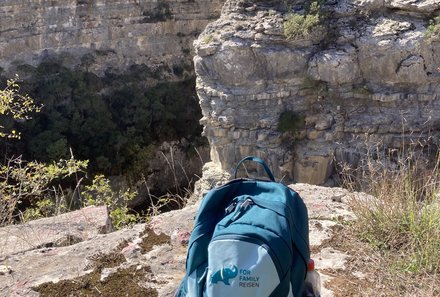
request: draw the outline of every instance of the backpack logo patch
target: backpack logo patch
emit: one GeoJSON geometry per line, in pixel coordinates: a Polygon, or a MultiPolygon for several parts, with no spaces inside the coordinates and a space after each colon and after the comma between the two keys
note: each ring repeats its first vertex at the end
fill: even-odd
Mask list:
{"type": "Polygon", "coordinates": [[[235,278],[238,274],[238,270],[237,266],[233,265],[232,268],[224,267],[211,275],[211,283],[216,284],[221,281],[222,282],[226,285],[230,286],[229,280],[235,278]]]}

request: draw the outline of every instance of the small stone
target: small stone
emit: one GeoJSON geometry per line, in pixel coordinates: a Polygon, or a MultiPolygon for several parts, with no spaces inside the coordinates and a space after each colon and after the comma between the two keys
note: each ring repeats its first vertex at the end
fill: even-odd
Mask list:
{"type": "Polygon", "coordinates": [[[257,40],[263,40],[264,38],[264,34],[262,33],[257,33],[256,35],[255,33],[254,39],[257,40]]]}
{"type": "Polygon", "coordinates": [[[255,31],[258,33],[263,33],[265,30],[264,26],[261,24],[260,24],[255,27],[255,31]]]}
{"type": "Polygon", "coordinates": [[[328,129],[331,127],[334,121],[333,122],[333,118],[331,115],[327,115],[318,120],[315,124],[315,129],[320,131],[328,129]]]}
{"type": "Polygon", "coordinates": [[[245,11],[248,12],[252,12],[256,10],[256,6],[254,4],[253,6],[245,8],[245,11]]]}
{"type": "Polygon", "coordinates": [[[341,203],[342,201],[342,197],[345,195],[340,195],[338,196],[333,196],[332,199],[333,202],[337,202],[341,203]]]}
{"type": "Polygon", "coordinates": [[[323,131],[320,131],[312,130],[307,132],[307,138],[310,140],[315,140],[319,138],[322,138],[323,134],[324,134],[323,131]]]}
{"type": "Polygon", "coordinates": [[[174,243],[181,244],[179,245],[184,245],[188,244],[191,233],[187,230],[179,229],[173,232],[171,236],[171,241],[174,243]]]}
{"type": "Polygon", "coordinates": [[[117,272],[118,268],[116,267],[112,268],[103,268],[101,272],[100,281],[101,282],[105,283],[106,282],[108,277],[112,274],[116,272],[117,272]]]}
{"type": "Polygon", "coordinates": [[[11,267],[4,265],[0,265],[0,275],[7,275],[12,273],[12,271],[11,267]]]}
{"type": "Polygon", "coordinates": [[[137,243],[132,242],[122,249],[121,254],[123,254],[123,255],[128,262],[131,262],[138,258],[141,254],[141,250],[142,250],[139,244],[137,243]]]}

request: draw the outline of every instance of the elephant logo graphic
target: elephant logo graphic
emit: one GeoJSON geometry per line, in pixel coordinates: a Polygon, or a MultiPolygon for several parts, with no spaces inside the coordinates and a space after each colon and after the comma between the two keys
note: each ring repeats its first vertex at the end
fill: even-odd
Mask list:
{"type": "Polygon", "coordinates": [[[230,286],[229,280],[235,278],[238,274],[238,269],[235,265],[230,268],[226,267],[227,268],[224,267],[211,275],[211,283],[215,284],[221,281],[222,282],[226,285],[230,286]]]}

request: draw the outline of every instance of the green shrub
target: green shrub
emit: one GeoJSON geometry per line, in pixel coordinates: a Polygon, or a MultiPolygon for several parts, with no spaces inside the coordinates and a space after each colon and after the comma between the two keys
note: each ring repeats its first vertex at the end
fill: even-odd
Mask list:
{"type": "Polygon", "coordinates": [[[440,38],[440,16],[438,16],[431,20],[430,20],[427,28],[425,33],[425,37],[428,42],[431,42],[432,40],[440,38]]]}
{"type": "Polygon", "coordinates": [[[143,14],[144,18],[143,18],[142,22],[146,23],[150,23],[163,22],[168,20],[172,18],[172,11],[171,11],[169,3],[165,2],[158,1],[157,3],[158,3],[156,7],[152,10],[147,10],[143,12],[143,14]]]}
{"type": "MultiPolygon", "coordinates": [[[[34,115],[32,121],[18,122],[11,119],[0,123],[11,136],[21,133],[21,142],[10,143],[3,139],[3,149],[23,155],[24,159],[45,162],[69,157],[71,148],[76,158],[90,161],[88,169],[92,176],[96,174],[141,176],[140,167],[148,163],[146,151],[150,151],[151,146],[167,141],[186,139],[190,142],[196,141],[203,129],[197,120],[201,117],[201,112],[194,89],[195,82],[193,78],[178,82],[165,82],[147,87],[143,84],[146,78],[154,74],[152,70],[144,65],[133,66],[124,74],[108,74],[103,78],[79,69],[73,70],[63,66],[61,62],[55,59],[46,61],[35,68],[31,77],[23,85],[32,98],[44,107],[40,112],[34,115]]],[[[186,70],[176,66],[174,71],[185,76],[186,70]]]]}
{"type": "MultiPolygon", "coordinates": [[[[62,184],[67,185],[70,177],[74,176],[78,180],[78,174],[87,168],[88,161],[77,161],[73,157],[47,163],[42,163],[37,161],[27,162],[20,157],[7,159],[5,163],[0,164],[0,226],[56,214],[70,208],[72,205],[68,204],[62,184]]],[[[27,95],[22,95],[18,83],[18,75],[15,79],[7,80],[5,89],[0,90],[0,113],[3,117],[2,120],[28,120],[30,112],[39,112],[42,107],[35,104],[33,99],[27,95]]],[[[64,150],[67,144],[61,139],[54,142],[50,148],[54,155],[64,150]]],[[[0,138],[20,138],[20,133],[13,130],[9,133],[0,127],[0,138]]]]}
{"type": "Polygon", "coordinates": [[[215,39],[213,35],[209,34],[207,35],[205,35],[202,40],[204,44],[208,44],[215,41],[215,39]]]}
{"type": "MultiPolygon", "coordinates": [[[[35,104],[33,99],[27,95],[21,94],[20,91],[20,87],[17,82],[19,79],[18,75],[13,79],[7,80],[5,88],[0,90],[0,115],[6,117],[6,121],[9,120],[27,120],[31,118],[30,115],[33,112],[39,112],[42,107],[35,104]]],[[[0,137],[16,138],[20,138],[20,133],[15,130],[6,131],[4,127],[0,125],[0,137]]]]}
{"type": "Polygon", "coordinates": [[[31,162],[24,161],[20,158],[8,160],[7,164],[0,166],[0,226],[14,223],[24,219],[25,221],[55,214],[68,210],[71,206],[69,202],[70,197],[66,197],[61,184],[65,186],[69,177],[76,177],[87,168],[87,161],[80,161],[73,159],[61,160],[47,164],[35,161],[31,162]],[[24,205],[27,209],[22,209],[24,205]],[[22,210],[25,214],[20,214],[22,210]]]}
{"type": "Polygon", "coordinates": [[[373,91],[366,85],[361,85],[363,86],[355,87],[353,90],[354,93],[362,95],[369,95],[373,94],[373,91]]]}
{"type": "Polygon", "coordinates": [[[283,133],[286,132],[290,132],[294,133],[298,132],[298,130],[303,128],[305,123],[304,120],[304,116],[300,115],[293,111],[285,111],[280,114],[277,129],[278,131],[283,133]]]}
{"type": "Polygon", "coordinates": [[[124,191],[120,190],[115,191],[111,188],[109,180],[102,175],[96,175],[91,186],[87,186],[81,193],[84,198],[84,202],[86,206],[95,205],[104,205],[108,207],[109,215],[115,229],[118,230],[124,227],[129,226],[135,223],[139,220],[139,215],[137,214],[130,213],[127,207],[127,202],[135,198],[137,193],[129,189],[124,191]]]}
{"type": "Polygon", "coordinates": [[[26,208],[23,212],[22,217],[22,221],[25,222],[42,218],[47,217],[53,216],[54,215],[56,210],[56,206],[52,198],[45,198],[41,200],[40,200],[35,203],[36,205],[33,207],[26,208]]]}
{"type": "Polygon", "coordinates": [[[325,27],[324,22],[325,18],[321,10],[321,7],[317,1],[313,1],[310,5],[309,9],[304,15],[296,13],[289,13],[284,23],[284,36],[289,40],[307,39],[310,38],[319,37],[323,38],[325,34],[325,27]]]}

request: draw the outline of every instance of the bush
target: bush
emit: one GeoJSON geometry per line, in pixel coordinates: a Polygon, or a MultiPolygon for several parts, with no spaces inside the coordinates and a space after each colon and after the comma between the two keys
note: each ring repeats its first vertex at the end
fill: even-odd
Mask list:
{"type": "Polygon", "coordinates": [[[87,161],[78,161],[73,159],[61,160],[47,164],[34,161],[30,162],[23,161],[20,156],[19,158],[12,159],[5,165],[0,165],[0,226],[11,224],[16,222],[39,218],[56,214],[66,211],[72,206],[70,201],[71,197],[66,197],[63,188],[61,184],[71,177],[74,177],[85,170],[87,166],[87,161]]]}
{"type": "Polygon", "coordinates": [[[143,14],[144,17],[143,20],[144,23],[150,23],[163,22],[168,20],[172,18],[172,12],[170,8],[170,5],[166,2],[161,2],[159,1],[157,5],[153,10],[154,11],[144,11],[143,14]]]}
{"type": "Polygon", "coordinates": [[[278,131],[283,133],[286,132],[290,132],[294,133],[298,132],[298,130],[303,128],[305,123],[304,120],[304,116],[298,114],[292,111],[285,111],[280,114],[277,129],[278,131]]]}
{"type": "Polygon", "coordinates": [[[314,79],[308,76],[306,76],[303,80],[303,87],[306,89],[310,90],[313,94],[319,98],[328,95],[328,87],[326,82],[319,80],[314,79]]]}
{"type": "MultiPolygon", "coordinates": [[[[38,218],[60,212],[68,208],[67,201],[64,191],[60,184],[73,175],[76,175],[87,168],[87,161],[78,161],[72,158],[46,164],[35,161],[31,162],[23,161],[21,156],[9,159],[5,164],[0,164],[0,226],[11,224],[22,220],[26,220],[38,218]]],[[[4,116],[3,120],[26,120],[30,118],[29,113],[34,111],[39,112],[41,107],[34,104],[34,100],[27,95],[20,94],[20,86],[17,84],[18,76],[14,79],[8,80],[4,89],[0,91],[0,115],[4,116]]],[[[0,137],[5,138],[19,138],[20,133],[13,130],[9,134],[3,130],[0,133],[0,137]]],[[[53,147],[54,151],[58,150],[60,146],[64,146],[62,142],[57,142],[53,147]]]]}
{"type": "Polygon", "coordinates": [[[323,38],[325,34],[326,29],[324,23],[325,18],[321,10],[321,7],[317,1],[313,1],[305,15],[294,13],[289,14],[284,22],[284,36],[289,40],[308,39],[318,37],[323,38]]]}
{"type": "MultiPolygon", "coordinates": [[[[0,116],[2,116],[2,122],[8,122],[18,120],[26,120],[31,118],[29,113],[35,112],[39,112],[41,107],[35,104],[33,99],[27,95],[20,94],[20,88],[17,82],[19,79],[18,75],[13,79],[7,80],[5,89],[0,90],[0,116]]],[[[15,130],[8,131],[2,126],[0,126],[0,137],[16,138],[20,138],[20,133],[15,130]]]]}
{"type": "Polygon", "coordinates": [[[105,205],[108,207],[109,215],[113,225],[116,230],[132,225],[139,220],[139,215],[130,213],[126,203],[135,198],[137,193],[129,189],[123,191],[119,190],[115,191],[111,188],[109,180],[102,175],[96,175],[91,186],[86,186],[84,191],[80,192],[84,198],[85,206],[96,205],[105,205]]]}
{"type": "Polygon", "coordinates": [[[8,120],[7,131],[22,131],[20,144],[3,141],[3,149],[23,155],[25,159],[46,162],[70,157],[70,148],[78,159],[91,160],[88,169],[91,174],[126,175],[140,176],[142,166],[148,163],[148,153],[151,147],[164,141],[178,140],[185,138],[191,142],[197,140],[202,131],[198,119],[202,117],[194,89],[194,79],[177,82],[168,82],[160,83],[147,88],[138,81],[144,81],[150,70],[145,66],[132,67],[127,73],[114,77],[101,78],[84,71],[67,69],[59,60],[47,60],[34,69],[32,77],[23,85],[31,96],[44,107],[32,120],[25,123],[8,120]]]}
{"type": "Polygon", "coordinates": [[[358,219],[354,225],[361,238],[369,242],[382,251],[389,251],[389,266],[412,273],[428,273],[435,274],[440,272],[440,201],[440,154],[430,167],[430,162],[423,161],[413,153],[406,155],[401,154],[395,161],[393,154],[369,154],[363,163],[364,167],[360,174],[354,175],[352,170],[345,170],[344,179],[351,188],[369,193],[375,197],[367,200],[351,200],[352,207],[358,219]]]}
{"type": "Polygon", "coordinates": [[[439,39],[440,37],[440,16],[438,16],[431,20],[430,20],[427,28],[425,33],[425,37],[428,42],[430,42],[434,40],[435,39],[439,39]]]}

